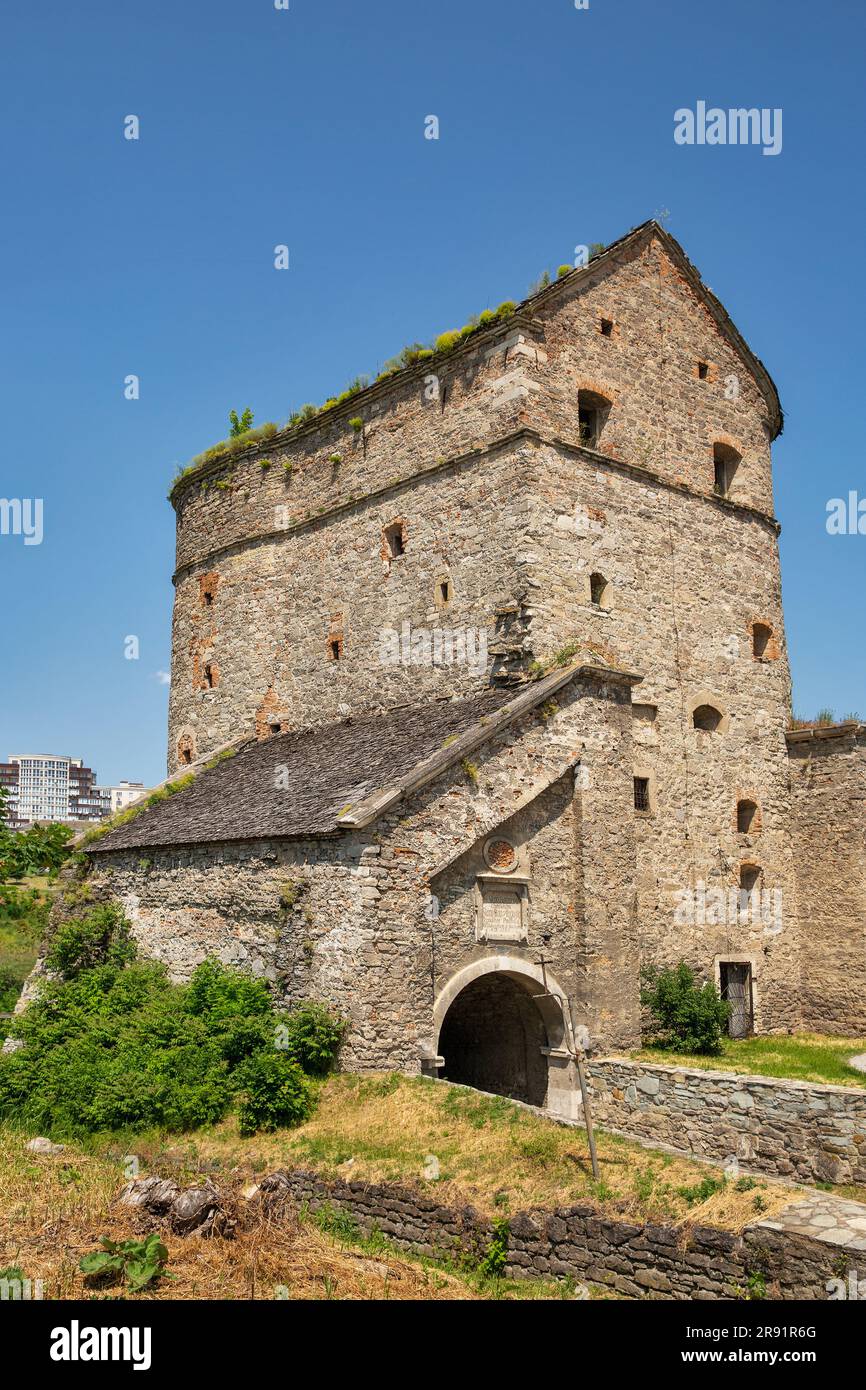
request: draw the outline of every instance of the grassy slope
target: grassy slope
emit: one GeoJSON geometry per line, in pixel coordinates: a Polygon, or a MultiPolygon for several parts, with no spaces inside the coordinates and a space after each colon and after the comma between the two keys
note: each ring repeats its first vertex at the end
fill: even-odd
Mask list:
{"type": "Polygon", "coordinates": [[[308,1167],[347,1179],[413,1184],[446,1204],[471,1203],[488,1214],[501,1215],[534,1205],[555,1206],[585,1201],[630,1220],[699,1221],[736,1229],[797,1199],[791,1189],[764,1178],[739,1191],[733,1182],[707,1196],[701,1185],[721,1176],[717,1168],[656,1152],[615,1136],[597,1135],[602,1181],[593,1180],[584,1130],[559,1126],[507,1101],[424,1079],[390,1074],[364,1077],[342,1074],[330,1078],[321,1088],[318,1106],[311,1119],[297,1129],[241,1140],[232,1117],[210,1130],[167,1141],[153,1135],[134,1149],[151,1168],[162,1169],[167,1161],[190,1175],[203,1167],[255,1174],[266,1169],[308,1167]],[[439,1179],[431,1182],[424,1176],[431,1154],[439,1163],[439,1179]]]}
{"type": "Polygon", "coordinates": [[[842,1038],[810,1034],[788,1036],[764,1036],[738,1040],[724,1039],[722,1056],[714,1057],[679,1054],[659,1049],[644,1049],[631,1055],[636,1060],[714,1070],[731,1070],[760,1075],[829,1084],[866,1087],[866,1075],[846,1065],[850,1056],[866,1052],[866,1038],[842,1038]]]}
{"type": "MultiPolygon", "coordinates": [[[[44,1299],[119,1298],[184,1300],[203,1299],[397,1300],[558,1299],[572,1296],[572,1286],[548,1280],[521,1281],[485,1278],[475,1271],[410,1257],[394,1249],[380,1236],[361,1238],[351,1221],[323,1211],[317,1218],[302,1214],[269,1221],[243,1200],[243,1179],[229,1174],[214,1174],[228,1207],[241,1217],[232,1239],[192,1235],[184,1238],[160,1231],[169,1252],[165,1275],[145,1292],[128,1294],[121,1283],[99,1288],[88,1287],[78,1265],[83,1255],[97,1249],[103,1235],[117,1241],[142,1237],[153,1228],[147,1217],[115,1201],[124,1180],[123,1158],[88,1153],[73,1144],[57,1157],[27,1154],[22,1133],[0,1126],[0,1275],[18,1268],[24,1278],[43,1281],[44,1299]]],[[[591,1297],[613,1297],[608,1290],[592,1290],[591,1297]]]]}

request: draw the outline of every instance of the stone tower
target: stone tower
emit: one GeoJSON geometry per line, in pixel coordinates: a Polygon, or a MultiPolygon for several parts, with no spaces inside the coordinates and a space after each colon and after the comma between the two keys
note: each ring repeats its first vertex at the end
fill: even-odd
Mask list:
{"type": "Polygon", "coordinates": [[[769,449],[783,421],[774,383],[672,237],[651,221],[451,347],[373,384],[367,391],[239,454],[195,468],[173,488],[177,533],[169,757],[171,769],[200,759],[250,729],[263,737],[420,701],[524,682],[555,656],[580,651],[644,677],[633,695],[637,918],[643,950],[657,960],[689,958],[705,972],[748,964],[755,1026],[785,1027],[796,1019],[797,933],[778,923],[778,903],[796,920],[785,738],[791,706],[769,449]],[[742,887],[762,891],[763,918],[741,922],[705,904],[742,887]],[[423,659],[423,634],[443,629],[473,644],[474,660],[423,659]]]}

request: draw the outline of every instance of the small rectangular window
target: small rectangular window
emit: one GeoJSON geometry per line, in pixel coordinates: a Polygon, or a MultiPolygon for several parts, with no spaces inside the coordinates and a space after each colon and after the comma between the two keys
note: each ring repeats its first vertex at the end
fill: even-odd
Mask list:
{"type": "Polygon", "coordinates": [[[603,336],[610,338],[613,332],[613,322],[610,320],[605,318],[601,318],[600,323],[600,331],[603,336]]]}
{"type": "Polygon", "coordinates": [[[708,376],[709,366],[707,362],[703,361],[699,361],[697,365],[697,375],[700,380],[706,380],[708,376]]]}
{"type": "Polygon", "coordinates": [[[388,558],[398,558],[405,553],[405,535],[402,521],[398,521],[384,528],[383,535],[388,558]]]}
{"type": "Polygon", "coordinates": [[[637,811],[650,811],[649,779],[645,777],[634,777],[634,806],[637,811]]]}

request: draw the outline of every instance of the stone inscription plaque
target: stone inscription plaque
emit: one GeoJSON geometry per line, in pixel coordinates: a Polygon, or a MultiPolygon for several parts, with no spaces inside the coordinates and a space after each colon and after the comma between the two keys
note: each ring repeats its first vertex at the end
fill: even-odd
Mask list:
{"type": "Polygon", "coordinates": [[[525,940],[526,936],[523,907],[523,893],[515,888],[495,888],[485,885],[482,889],[481,920],[481,935],[486,940],[515,942],[525,940]]]}

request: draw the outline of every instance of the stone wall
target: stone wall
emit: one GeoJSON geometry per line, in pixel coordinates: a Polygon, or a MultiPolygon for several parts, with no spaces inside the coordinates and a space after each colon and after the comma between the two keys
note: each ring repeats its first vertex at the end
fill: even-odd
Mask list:
{"type": "Polygon", "coordinates": [[[802,730],[789,735],[793,843],[797,863],[801,926],[801,985],[803,1026],[817,1031],[853,1035],[866,1035],[866,725],[854,725],[802,730]]]}
{"type": "MultiPolygon", "coordinates": [[[[208,953],[270,979],[286,1000],[325,999],[349,1017],[351,1027],[340,1060],[349,1069],[401,1068],[411,1072],[434,1056],[448,988],[486,971],[515,972],[532,996],[541,995],[539,955],[545,956],[551,984],[577,999],[578,1021],[587,1025],[598,1046],[633,1046],[638,1040],[637,927],[633,901],[634,853],[630,743],[632,730],[628,682],[602,670],[570,681],[545,707],[522,714],[472,754],[471,777],[459,762],[401,800],[363,832],[341,832],[308,841],[259,841],[93,854],[92,884],[123,904],[144,953],[164,961],[175,978],[184,980],[208,953]],[[505,944],[478,938],[475,895],[485,839],[494,831],[510,840],[528,873],[530,899],[526,939],[505,944]],[[588,739],[596,750],[597,778],[585,789],[574,773],[588,739]]],[[[559,1005],[552,1003],[549,1027],[563,1029],[559,1005]]]]}
{"type": "Polygon", "coordinates": [[[744,1168],[809,1183],[818,1181],[842,1184],[866,1182],[866,1089],[811,1084],[797,1081],[633,1062],[614,1058],[592,1058],[589,1067],[594,1123],[652,1143],[661,1144],[724,1163],[735,1158],[744,1168]]]}
{"type": "MultiPolygon", "coordinates": [[[[691,288],[657,234],[649,233],[580,277],[567,277],[508,320],[457,350],[377,387],[294,433],[182,482],[175,495],[178,529],[169,755],[174,767],[180,738],[194,736],[198,754],[209,751],[255,721],[261,708],[294,727],[334,718],[337,705],[393,704],[424,691],[453,691],[544,654],[556,623],[532,632],[536,611],[549,612],[552,588],[588,587],[585,547],[545,527],[549,485],[534,456],[541,441],[561,441],[580,503],[586,479],[604,494],[608,527],[601,548],[615,549],[620,563],[639,566],[642,550],[665,550],[665,565],[646,564],[631,588],[647,613],[673,605],[668,569],[717,577],[743,545],[754,552],[753,520],[758,517],[764,563],[744,570],[732,630],[742,635],[749,620],[769,618],[781,643],[769,444],[774,422],[750,367],[691,288]],[[382,669],[379,634],[404,623],[490,630],[505,649],[485,672],[382,669]],[[596,450],[581,449],[578,401],[590,389],[612,401],[596,450]],[[726,503],[714,499],[713,443],[723,441],[743,455],[726,503]],[[383,528],[399,520],[405,527],[406,552],[391,560],[383,544],[383,528]],[[340,661],[329,658],[331,636],[343,640],[340,661]],[[447,578],[452,592],[443,611],[439,586],[447,578]],[[659,500],[647,508],[640,480],[659,500]],[[600,331],[604,316],[614,325],[609,337],[600,331]],[[738,379],[735,396],[725,386],[732,374],[738,379]],[[360,414],[362,432],[348,423],[360,414]]],[[[706,663],[717,666],[718,627],[728,614],[696,597],[691,607],[706,663]]],[[[678,682],[670,653],[658,681],[678,704],[678,682]]],[[[642,642],[624,643],[635,669],[647,668],[642,642]]]]}
{"type": "MultiPolygon", "coordinates": [[[[674,965],[684,958],[702,977],[715,978],[721,959],[747,960],[752,966],[756,1030],[762,1032],[795,1028],[799,1020],[798,912],[789,816],[789,774],[786,741],[790,676],[784,645],[781,583],[775,529],[764,519],[733,514],[724,503],[702,500],[611,467],[597,467],[572,451],[548,446],[538,450],[531,531],[539,560],[534,573],[539,587],[533,599],[533,640],[539,650],[554,651],[571,639],[582,641],[619,666],[640,672],[643,679],[633,692],[633,773],[649,780],[649,809],[633,815],[637,853],[637,890],[642,959],[649,964],[674,965]],[[760,615],[781,638],[772,657],[754,657],[750,626],[760,615]],[[744,912],[736,896],[744,864],[759,869],[759,894],[744,912]],[[718,708],[724,719],[715,733],[693,728],[692,710],[703,702],[718,708]],[[750,832],[738,832],[737,805],[746,798],[758,807],[750,832]],[[600,572],[609,584],[600,606],[589,601],[589,576],[600,572]],[[724,892],[724,910],[703,909],[700,886],[724,892]]],[[[590,745],[582,769],[585,781],[601,773],[590,745]]]]}
{"type": "MultiPolygon", "coordinates": [[[[551,1210],[525,1210],[509,1219],[506,1273],[513,1277],[572,1278],[578,1282],[606,1286],[626,1298],[687,1299],[732,1299],[744,1296],[750,1276],[760,1275],[766,1283],[768,1297],[784,1299],[826,1299],[826,1281],[838,1276],[839,1250],[809,1238],[755,1224],[739,1235],[708,1227],[675,1228],[651,1224],[641,1225],[609,1219],[587,1205],[551,1210]]],[[[292,1198],[315,1211],[324,1206],[350,1214],[365,1234],[377,1229],[398,1247],[427,1256],[467,1257],[476,1263],[489,1246],[493,1233],[492,1223],[471,1207],[452,1208],[414,1189],[325,1179],[313,1172],[295,1171],[279,1176],[292,1198]]]]}

